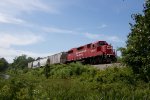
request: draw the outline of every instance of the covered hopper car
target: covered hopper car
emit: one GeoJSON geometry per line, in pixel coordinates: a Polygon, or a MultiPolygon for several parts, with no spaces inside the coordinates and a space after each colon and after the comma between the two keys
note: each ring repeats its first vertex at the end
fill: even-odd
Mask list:
{"type": "Polygon", "coordinates": [[[58,53],[48,57],[48,64],[56,64],[65,63],[66,62],[66,58],[67,56],[66,52],[60,52],[62,53],[58,53]]]}
{"type": "Polygon", "coordinates": [[[36,68],[46,66],[46,64],[50,64],[49,65],[53,64],[57,64],[66,63],[66,59],[67,55],[66,52],[60,52],[62,53],[58,53],[44,58],[42,58],[38,60],[36,60],[32,62],[28,63],[28,68],[36,68]]]}

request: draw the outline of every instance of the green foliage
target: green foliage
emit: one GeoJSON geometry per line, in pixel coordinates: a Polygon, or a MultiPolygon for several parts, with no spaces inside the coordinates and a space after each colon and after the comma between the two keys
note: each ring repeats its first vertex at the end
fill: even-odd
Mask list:
{"type": "Polygon", "coordinates": [[[17,69],[17,73],[16,71],[12,69],[6,72],[12,77],[8,80],[0,79],[0,99],[3,100],[36,100],[90,100],[116,100],[114,99],[121,100],[123,99],[128,100],[132,99],[139,100],[149,100],[150,98],[149,93],[150,95],[150,84],[143,81],[134,76],[132,69],[127,67],[123,67],[119,68],[114,66],[113,68],[109,68],[105,70],[102,70],[96,69],[89,65],[83,65],[79,63],[70,63],[72,64],[64,65],[66,64],[58,65],[53,65],[49,66],[47,71],[45,71],[46,69],[45,68],[31,69],[25,69],[23,70],[17,69]],[[49,76],[45,76],[45,72],[47,72],[49,76]]]}
{"type": "Polygon", "coordinates": [[[8,62],[4,59],[6,58],[0,58],[0,72],[5,71],[9,66],[8,62]]]}
{"type": "Polygon", "coordinates": [[[135,24],[130,24],[131,26],[131,33],[129,33],[127,43],[127,47],[123,49],[122,50],[123,56],[123,60],[125,63],[126,65],[131,66],[134,72],[135,73],[140,75],[140,77],[146,81],[150,81],[150,63],[149,65],[150,59],[150,0],[147,0],[144,6],[143,14],[135,14],[132,16],[135,21],[135,24]]]}
{"type": "Polygon", "coordinates": [[[118,56],[117,57],[117,63],[122,63],[122,57],[118,56]]]}
{"type": "MultiPolygon", "coordinates": [[[[50,67],[50,71],[46,73],[48,73],[51,79],[52,78],[61,78],[66,79],[67,78],[76,77],[81,75],[87,72],[90,72],[91,68],[88,67],[90,66],[85,66],[79,63],[72,63],[68,65],[63,64],[61,65],[51,65],[50,67]]],[[[44,72],[45,74],[45,69],[46,69],[48,68],[44,68],[44,72]]]]}
{"type": "Polygon", "coordinates": [[[44,73],[46,78],[48,78],[50,75],[49,76],[50,72],[50,65],[47,64],[44,68],[44,73]]]}
{"type": "Polygon", "coordinates": [[[99,82],[104,83],[102,84],[109,83],[107,84],[114,82],[122,82],[130,84],[133,84],[134,82],[134,77],[131,69],[129,68],[124,67],[126,68],[119,68],[116,67],[112,68],[106,69],[106,71],[102,71],[97,74],[96,80],[99,82]]]}
{"type": "Polygon", "coordinates": [[[25,56],[27,55],[22,55],[20,56],[19,56],[15,58],[13,64],[12,62],[12,66],[16,69],[19,69],[17,68],[22,69],[29,67],[28,66],[28,62],[30,62],[34,60],[33,58],[29,57],[25,56]]]}

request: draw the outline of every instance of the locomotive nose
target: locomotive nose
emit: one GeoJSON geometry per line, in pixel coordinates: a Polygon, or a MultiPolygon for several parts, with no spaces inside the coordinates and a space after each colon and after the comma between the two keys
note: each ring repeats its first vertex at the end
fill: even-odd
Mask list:
{"type": "Polygon", "coordinates": [[[113,54],[113,49],[111,45],[107,45],[106,50],[107,54],[113,54]]]}
{"type": "Polygon", "coordinates": [[[110,49],[112,49],[112,47],[113,46],[109,45],[107,47],[108,51],[110,49]]]}

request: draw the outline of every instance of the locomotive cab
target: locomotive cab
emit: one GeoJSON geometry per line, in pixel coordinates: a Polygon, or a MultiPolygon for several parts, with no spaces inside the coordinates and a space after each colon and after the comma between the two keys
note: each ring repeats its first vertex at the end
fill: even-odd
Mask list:
{"type": "Polygon", "coordinates": [[[105,41],[101,41],[97,42],[97,48],[100,52],[100,49],[104,54],[108,55],[107,54],[113,55],[111,54],[114,54],[113,47],[112,48],[111,44],[109,44],[105,41]]]}
{"type": "Polygon", "coordinates": [[[111,45],[112,44],[109,44],[105,41],[98,41],[97,44],[97,51],[102,51],[103,53],[104,58],[108,61],[105,62],[115,62],[116,60],[116,56],[115,51],[111,45]]]}
{"type": "Polygon", "coordinates": [[[96,44],[99,46],[107,45],[109,44],[105,41],[100,41],[96,44]]]}
{"type": "Polygon", "coordinates": [[[83,62],[89,64],[107,63],[109,63],[113,61],[115,57],[115,54],[113,50],[113,47],[110,45],[105,41],[98,41],[93,43],[92,43],[77,47],[78,48],[74,48],[68,51],[67,54],[67,62],[74,62],[78,61],[83,62]]]}
{"type": "Polygon", "coordinates": [[[104,54],[106,51],[106,46],[109,44],[105,41],[99,41],[95,44],[97,44],[97,52],[102,51],[104,54]]]}

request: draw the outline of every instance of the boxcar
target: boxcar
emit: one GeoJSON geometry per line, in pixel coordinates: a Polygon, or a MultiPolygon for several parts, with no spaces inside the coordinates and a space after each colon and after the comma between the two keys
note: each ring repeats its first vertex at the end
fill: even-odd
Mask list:
{"type": "Polygon", "coordinates": [[[48,63],[50,64],[54,64],[65,63],[66,62],[66,58],[67,56],[66,52],[63,52],[59,53],[52,55],[48,57],[48,63]]]}

